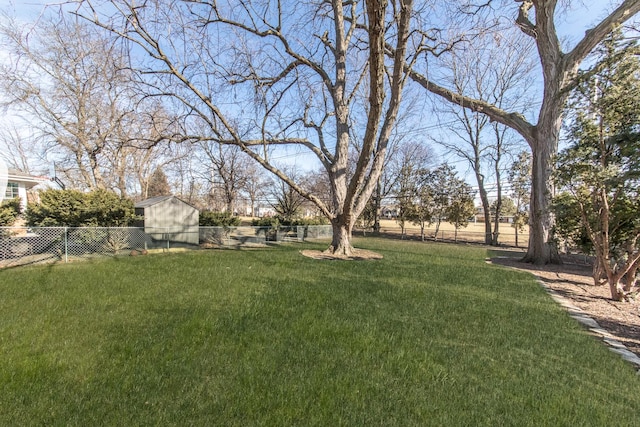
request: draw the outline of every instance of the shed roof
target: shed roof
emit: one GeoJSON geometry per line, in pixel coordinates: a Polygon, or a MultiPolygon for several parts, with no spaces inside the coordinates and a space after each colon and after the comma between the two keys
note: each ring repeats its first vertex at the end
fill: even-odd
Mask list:
{"type": "Polygon", "coordinates": [[[151,206],[167,200],[175,196],[167,195],[169,196],[158,196],[143,200],[135,204],[136,209],[137,208],[142,208],[151,206]]]}
{"type": "Polygon", "coordinates": [[[186,205],[193,207],[189,204],[185,202],[177,197],[172,195],[167,195],[165,196],[158,196],[143,200],[135,204],[135,208],[144,208],[152,206],[171,199],[175,199],[186,205]]]}

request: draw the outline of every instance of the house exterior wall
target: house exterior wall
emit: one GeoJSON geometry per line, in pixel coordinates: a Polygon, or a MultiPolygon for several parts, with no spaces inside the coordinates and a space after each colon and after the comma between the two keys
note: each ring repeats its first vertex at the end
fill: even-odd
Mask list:
{"type": "Polygon", "coordinates": [[[21,205],[23,212],[26,210],[28,201],[28,195],[27,191],[36,185],[36,183],[29,181],[24,181],[14,178],[10,175],[7,183],[7,187],[3,196],[3,200],[11,199],[16,197],[16,196],[20,198],[21,205]]]}
{"type": "Polygon", "coordinates": [[[25,187],[24,183],[18,183],[18,195],[19,195],[22,209],[23,213],[27,208],[28,197],[27,194],[27,190],[25,187]]]}

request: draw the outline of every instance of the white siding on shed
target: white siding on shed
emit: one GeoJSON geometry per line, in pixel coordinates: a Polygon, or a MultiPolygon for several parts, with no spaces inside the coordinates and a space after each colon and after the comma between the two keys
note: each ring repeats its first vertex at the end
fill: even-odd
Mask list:
{"type": "Polygon", "coordinates": [[[136,214],[143,216],[143,225],[146,233],[157,239],[168,240],[198,245],[199,241],[199,213],[197,209],[174,196],[160,196],[139,202],[135,206],[136,210],[136,214]]]}

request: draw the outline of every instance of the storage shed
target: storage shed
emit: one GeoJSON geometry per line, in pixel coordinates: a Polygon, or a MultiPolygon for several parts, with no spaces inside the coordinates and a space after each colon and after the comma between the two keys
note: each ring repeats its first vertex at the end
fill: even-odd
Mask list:
{"type": "Polygon", "coordinates": [[[138,202],[135,206],[135,214],[143,218],[137,225],[144,228],[145,233],[157,240],[167,240],[173,242],[187,243],[197,245],[199,242],[199,211],[194,207],[174,196],[158,196],[138,202]]]}

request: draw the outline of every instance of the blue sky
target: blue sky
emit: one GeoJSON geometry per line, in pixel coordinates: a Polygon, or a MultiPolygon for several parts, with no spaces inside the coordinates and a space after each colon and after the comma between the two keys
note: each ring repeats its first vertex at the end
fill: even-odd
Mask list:
{"type": "MultiPolygon", "coordinates": [[[[611,2],[608,0],[573,0],[574,8],[564,15],[557,23],[559,32],[562,38],[567,40],[569,46],[573,46],[583,35],[585,30],[589,28],[598,20],[603,17],[607,9],[611,9],[611,2]]],[[[28,21],[34,21],[43,10],[46,4],[61,4],[67,2],[64,0],[0,0],[0,9],[7,11],[21,20],[28,21]]],[[[303,166],[313,159],[313,156],[298,156],[290,152],[281,156],[285,162],[296,162],[303,166]]],[[[464,164],[459,166],[462,176],[466,173],[464,164]]],[[[469,181],[471,184],[474,180],[469,177],[469,181]]],[[[619,3],[620,0],[617,0],[612,3],[619,3]]],[[[0,56],[3,54],[0,50],[0,56]]]]}
{"type": "Polygon", "coordinates": [[[41,0],[0,0],[0,9],[3,11],[7,11],[19,19],[32,20],[38,16],[47,3],[53,3],[53,1],[41,0]]]}

